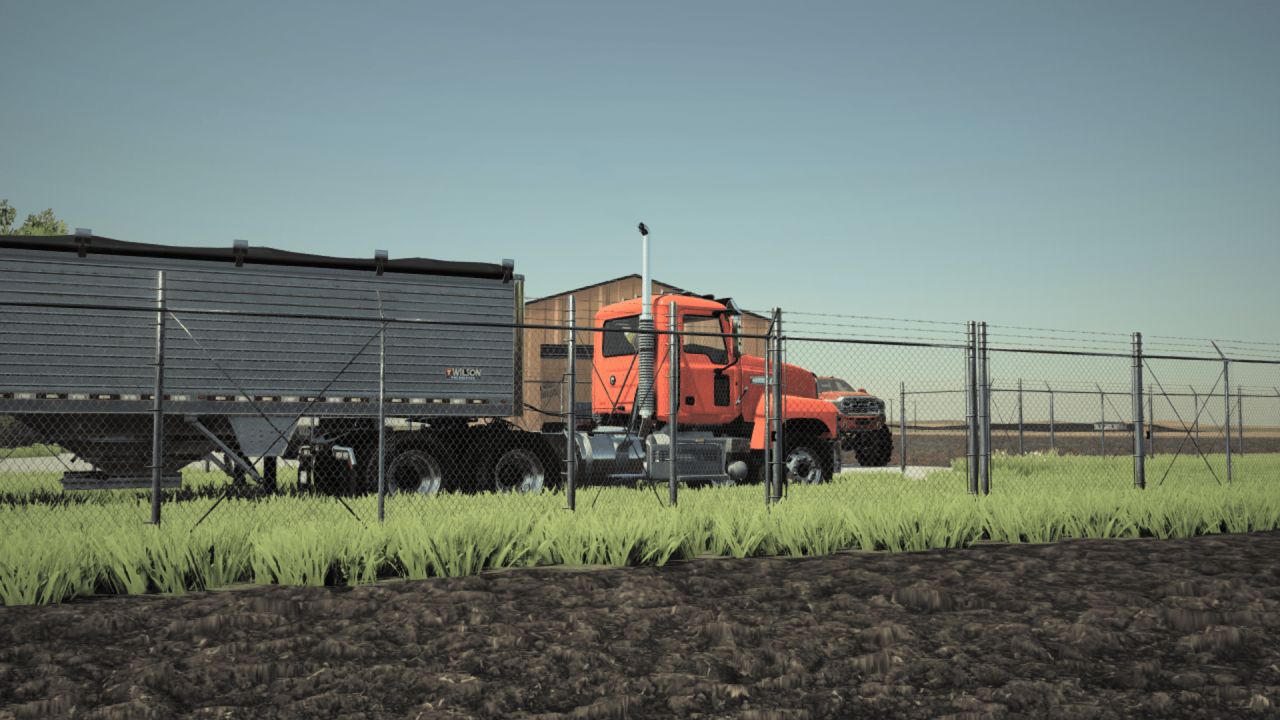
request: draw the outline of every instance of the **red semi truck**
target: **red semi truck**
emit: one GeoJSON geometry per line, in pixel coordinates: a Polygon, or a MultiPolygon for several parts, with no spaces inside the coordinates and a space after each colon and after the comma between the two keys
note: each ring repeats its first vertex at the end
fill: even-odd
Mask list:
{"type": "MultiPolygon", "coordinates": [[[[642,347],[641,321],[644,299],[634,299],[606,306],[595,314],[593,326],[601,331],[595,347],[592,386],[592,413],[600,420],[595,432],[617,432],[631,424],[646,381],[639,369],[645,351],[653,353],[655,400],[646,455],[662,455],[670,440],[664,429],[670,418],[670,376],[665,363],[670,356],[669,335],[671,308],[675,306],[677,331],[710,335],[683,335],[679,356],[678,459],[688,458],[691,466],[678,468],[685,481],[763,479],[765,436],[764,358],[742,353],[736,334],[735,307],[730,303],[695,296],[667,294],[652,299],[652,314],[656,341],[651,351],[642,347]]],[[[838,471],[836,406],[817,397],[815,374],[795,365],[782,365],[783,460],[790,480],[800,482],[826,482],[838,471]]],[[[650,476],[666,477],[660,462],[650,466],[650,476]]]]}

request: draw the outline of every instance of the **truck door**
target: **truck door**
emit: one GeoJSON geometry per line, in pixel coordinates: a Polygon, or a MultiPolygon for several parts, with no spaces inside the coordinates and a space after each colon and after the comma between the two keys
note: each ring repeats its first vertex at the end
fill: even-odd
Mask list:
{"type": "Polygon", "coordinates": [[[732,343],[718,315],[683,315],[682,330],[687,333],[716,333],[717,335],[682,335],[680,388],[681,404],[679,411],[681,424],[720,424],[731,421],[737,414],[733,404],[737,374],[733,372],[716,372],[730,365],[732,343]]]}

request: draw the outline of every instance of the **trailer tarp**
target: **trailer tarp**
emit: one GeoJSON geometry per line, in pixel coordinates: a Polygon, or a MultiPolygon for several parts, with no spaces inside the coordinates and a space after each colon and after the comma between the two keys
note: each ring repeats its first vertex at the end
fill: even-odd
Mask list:
{"type": "MultiPolygon", "coordinates": [[[[92,235],[67,235],[63,236],[0,236],[0,247],[66,252],[84,255],[112,255],[166,258],[231,263],[241,262],[247,265],[275,265],[377,271],[379,263],[376,259],[357,259],[293,252],[262,246],[207,248],[130,242],[92,235]]],[[[387,259],[382,265],[383,272],[423,274],[510,280],[514,271],[513,264],[501,264],[447,261],[421,258],[387,259]]]]}

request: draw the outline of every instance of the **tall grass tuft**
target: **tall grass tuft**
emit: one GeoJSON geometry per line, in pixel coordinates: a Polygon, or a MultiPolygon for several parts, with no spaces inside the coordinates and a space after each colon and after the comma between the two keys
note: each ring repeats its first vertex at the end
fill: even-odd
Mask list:
{"type": "MultiPolygon", "coordinates": [[[[982,497],[968,495],[963,460],[922,480],[906,480],[892,472],[847,474],[823,486],[790,486],[784,501],[765,509],[759,486],[682,490],[678,507],[668,507],[647,490],[604,488],[596,505],[581,504],[576,514],[564,511],[562,495],[389,498],[386,524],[375,523],[375,497],[348,500],[360,523],[333,499],[306,496],[226,501],[193,531],[196,519],[214,503],[210,495],[197,495],[165,504],[162,526],[147,525],[148,507],[134,494],[117,491],[62,505],[41,501],[0,503],[0,602],[11,605],[60,602],[101,592],[127,594],[200,591],[246,582],[293,585],[366,584],[390,575],[411,579],[471,575],[493,569],[553,564],[619,566],[666,563],[696,556],[822,555],[846,549],[893,552],[965,547],[981,539],[1018,543],[1054,542],[1064,538],[1181,537],[1210,533],[1280,529],[1280,485],[1269,480],[1280,474],[1280,455],[1253,455],[1236,459],[1236,483],[1219,485],[1201,459],[1160,456],[1148,461],[1149,487],[1140,491],[1130,486],[1127,459],[1035,455],[993,458],[993,494],[982,497]]],[[[1209,457],[1215,471],[1225,465],[1223,457],[1209,457]]]]}

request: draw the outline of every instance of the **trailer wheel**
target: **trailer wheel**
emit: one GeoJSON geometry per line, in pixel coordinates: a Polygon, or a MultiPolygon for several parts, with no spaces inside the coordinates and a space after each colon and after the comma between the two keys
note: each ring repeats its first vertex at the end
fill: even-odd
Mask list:
{"type": "MultiPolygon", "coordinates": [[[[394,453],[384,472],[387,496],[402,494],[433,495],[440,493],[444,488],[444,453],[429,445],[403,449],[394,453]]],[[[376,467],[374,471],[376,489],[376,467]]]]}
{"type": "Polygon", "coordinates": [[[494,491],[503,493],[516,492],[523,494],[537,494],[542,492],[547,484],[546,473],[546,465],[542,457],[530,447],[516,446],[507,449],[499,455],[491,469],[492,486],[494,491]]]}
{"type": "Polygon", "coordinates": [[[893,447],[892,432],[886,427],[882,426],[879,430],[867,434],[855,448],[855,455],[860,465],[864,467],[882,467],[887,465],[892,456],[893,447]]]}

